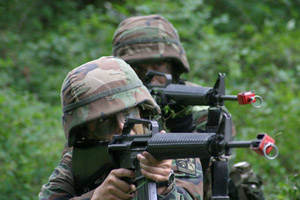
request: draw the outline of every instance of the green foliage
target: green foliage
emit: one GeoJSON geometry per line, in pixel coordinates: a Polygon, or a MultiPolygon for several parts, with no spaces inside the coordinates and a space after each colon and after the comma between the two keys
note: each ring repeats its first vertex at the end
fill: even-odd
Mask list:
{"type": "Polygon", "coordinates": [[[275,138],[279,151],[279,157],[275,160],[269,161],[247,150],[238,149],[236,161],[246,160],[251,163],[255,171],[263,177],[266,199],[300,199],[300,171],[299,164],[300,140],[298,134],[300,127],[299,119],[300,113],[299,107],[300,101],[299,82],[300,72],[300,52],[299,1],[287,0],[272,1],[268,0],[241,1],[235,0],[228,1],[206,0],[199,1],[187,0],[161,1],[143,0],[113,1],[37,1],[6,0],[0,2],[0,110],[2,114],[0,118],[1,129],[0,138],[0,162],[1,176],[0,199],[31,199],[35,197],[59,160],[65,139],[60,121],[60,87],[67,72],[88,61],[111,53],[111,44],[114,31],[121,20],[129,16],[158,13],[170,20],[177,29],[187,53],[192,72],[183,76],[190,81],[206,86],[213,86],[219,72],[226,73],[226,87],[228,95],[251,90],[264,98],[263,108],[255,109],[250,106],[241,106],[228,102],[226,106],[232,114],[236,129],[238,140],[251,139],[261,132],[265,132],[275,138]]]}
{"type": "Polygon", "coordinates": [[[60,156],[59,153],[63,148],[64,142],[64,137],[60,125],[60,107],[52,107],[47,104],[42,103],[38,101],[30,93],[26,92],[19,94],[10,89],[2,89],[0,92],[0,109],[1,113],[5,113],[0,116],[0,122],[1,126],[0,135],[0,171],[3,172],[0,176],[0,181],[6,184],[1,184],[0,189],[0,199],[32,199],[32,195],[36,195],[41,185],[41,181],[45,182],[52,169],[58,162],[60,156]]]}

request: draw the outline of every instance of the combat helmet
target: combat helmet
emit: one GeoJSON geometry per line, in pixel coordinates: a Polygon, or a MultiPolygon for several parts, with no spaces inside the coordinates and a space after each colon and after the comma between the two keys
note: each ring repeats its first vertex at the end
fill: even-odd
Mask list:
{"type": "Polygon", "coordinates": [[[157,114],[161,111],[155,101],[130,66],[121,59],[109,56],[111,57],[102,57],[96,60],[91,61],[80,66],[68,73],[62,85],[61,92],[61,99],[63,115],[62,120],[65,134],[68,141],[68,146],[73,146],[76,140],[76,127],[97,119],[100,119],[132,107],[139,105],[146,111],[155,114],[157,114]]]}
{"type": "Polygon", "coordinates": [[[121,58],[130,64],[152,61],[158,60],[158,61],[166,59],[171,60],[177,66],[176,70],[179,74],[185,72],[189,72],[190,68],[187,59],[185,51],[181,44],[179,36],[176,30],[173,26],[168,20],[163,17],[159,15],[150,15],[144,16],[131,17],[124,20],[120,23],[114,35],[113,40],[113,55],[121,58]]]}

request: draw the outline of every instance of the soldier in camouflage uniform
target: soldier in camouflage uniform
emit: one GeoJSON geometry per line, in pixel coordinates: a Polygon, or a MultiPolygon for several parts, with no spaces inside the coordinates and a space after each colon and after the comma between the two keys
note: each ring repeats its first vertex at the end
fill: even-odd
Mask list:
{"type": "MultiPolygon", "coordinates": [[[[149,70],[154,70],[160,72],[172,74],[173,79],[173,83],[192,85],[196,85],[189,82],[180,80],[180,74],[189,72],[190,67],[187,60],[185,51],[181,44],[179,36],[176,30],[170,22],[160,15],[149,15],[147,16],[140,16],[127,18],[120,23],[113,37],[113,55],[121,58],[131,65],[142,81],[145,81],[145,73],[149,70]]],[[[208,107],[204,106],[198,106],[191,108],[192,112],[187,114],[186,109],[180,105],[176,105],[171,108],[174,112],[170,112],[162,107],[162,115],[166,125],[166,129],[172,132],[204,132],[206,121],[207,121],[208,107]]],[[[254,188],[255,192],[260,191],[258,196],[256,195],[257,198],[247,198],[250,199],[264,199],[261,189],[261,181],[253,181],[249,187],[244,185],[250,185],[244,181],[245,184],[237,183],[231,179],[231,184],[230,195],[238,196],[232,193],[236,191],[242,192],[244,191],[249,195],[243,195],[250,197],[249,194],[252,193],[249,188],[254,188]],[[238,189],[241,185],[243,185],[249,190],[238,189]]],[[[206,183],[204,189],[205,199],[209,199],[211,191],[209,179],[205,179],[206,183]]],[[[152,84],[164,84],[164,80],[159,77],[154,77],[151,81],[152,84]]],[[[201,159],[204,171],[208,168],[209,162],[208,160],[202,160],[201,159]]],[[[179,161],[176,166],[183,171],[187,171],[187,167],[180,167],[179,161]]],[[[235,171],[237,165],[233,165],[233,171],[239,172],[239,170],[235,171]]],[[[235,130],[233,126],[233,135],[235,135],[235,130]]],[[[247,175],[253,177],[254,173],[250,174],[247,175]]],[[[244,165],[240,165],[239,168],[243,168],[244,165]]]]}
{"type": "MultiPolygon", "coordinates": [[[[178,77],[183,73],[189,72],[190,68],[187,59],[185,51],[181,44],[179,36],[176,30],[171,23],[160,15],[150,15],[146,16],[131,17],[122,21],[116,31],[113,38],[113,55],[121,58],[125,61],[130,64],[141,80],[144,82],[146,78],[145,75],[148,70],[154,70],[159,72],[172,74],[173,83],[186,84],[193,84],[189,82],[184,82],[178,77]]],[[[174,132],[190,132],[195,129],[193,121],[192,114],[186,115],[182,115],[183,118],[177,117],[180,115],[176,115],[176,118],[170,117],[167,113],[163,112],[166,124],[168,130],[174,132]]],[[[156,85],[163,85],[165,80],[161,77],[156,76],[151,80],[151,84],[156,85]]],[[[185,108],[178,105],[172,108],[175,112],[180,113],[185,108]]],[[[207,113],[207,106],[203,111],[207,113]]]]}
{"type": "MultiPolygon", "coordinates": [[[[181,44],[179,36],[176,30],[171,23],[160,15],[151,15],[147,16],[130,17],[124,20],[120,23],[113,37],[113,55],[121,58],[127,62],[134,70],[144,83],[146,79],[145,75],[148,70],[153,70],[164,73],[172,74],[173,79],[173,83],[180,83],[182,84],[195,85],[189,82],[184,82],[179,79],[180,74],[189,71],[189,65],[187,60],[185,51],[181,44]]],[[[170,108],[175,114],[168,113],[163,110],[162,114],[163,124],[168,131],[173,132],[192,132],[196,130],[193,119],[193,115],[190,111],[187,115],[186,108],[179,105],[176,105],[170,108]]],[[[173,164],[173,169],[176,169],[175,173],[181,173],[185,174],[196,175],[195,169],[201,169],[201,199],[203,199],[203,175],[200,160],[193,158],[188,158],[184,159],[177,159],[173,164]]],[[[164,85],[165,83],[163,78],[156,76],[151,79],[151,84],[156,85],[164,85]]],[[[199,116],[205,117],[207,114],[207,106],[206,109],[201,112],[197,112],[199,116]]],[[[181,184],[181,180],[177,180],[177,184],[181,184]]]]}
{"type": "MultiPolygon", "coordinates": [[[[63,83],[61,91],[61,97],[63,114],[62,119],[65,134],[68,141],[68,145],[71,147],[78,141],[83,142],[94,140],[100,140],[107,141],[112,139],[112,135],[121,133],[127,116],[138,118],[141,116],[150,118],[155,115],[159,114],[160,110],[155,101],[130,66],[120,59],[113,57],[101,57],[101,58],[84,64],[69,72],[63,83]]],[[[76,196],[74,185],[72,166],[72,151],[64,154],[63,158],[50,177],[48,183],[43,185],[39,195],[39,199],[102,199],[130,199],[134,198],[134,193],[130,192],[135,190],[136,186],[120,179],[123,177],[134,178],[135,175],[133,171],[126,169],[113,169],[105,173],[100,177],[99,186],[94,190],[88,192],[80,196],[76,196]]],[[[172,160],[163,160],[159,161],[154,158],[147,152],[144,152],[136,157],[140,162],[141,171],[144,176],[159,183],[167,181],[169,184],[158,188],[158,199],[165,199],[169,200],[184,199],[188,200],[201,198],[199,175],[190,176],[183,173],[178,174],[170,182],[171,166],[172,160]],[[183,185],[182,187],[175,183],[176,178],[183,185]]],[[[135,125],[130,134],[132,135],[143,134],[143,125],[135,125]]],[[[194,170],[199,174],[199,168],[194,170]]]]}

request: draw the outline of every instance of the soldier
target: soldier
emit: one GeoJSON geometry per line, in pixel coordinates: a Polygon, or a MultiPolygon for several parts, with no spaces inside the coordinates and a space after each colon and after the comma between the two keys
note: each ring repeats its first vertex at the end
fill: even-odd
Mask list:
{"type": "MultiPolygon", "coordinates": [[[[185,51],[181,44],[179,36],[176,30],[170,22],[160,15],[149,15],[147,16],[140,16],[127,18],[120,23],[113,37],[113,55],[121,58],[125,61],[130,64],[142,81],[146,80],[145,73],[149,70],[154,70],[160,72],[172,74],[173,79],[173,83],[192,85],[196,85],[189,82],[180,80],[180,74],[189,72],[190,68],[187,59],[185,51]]],[[[172,132],[203,132],[205,129],[205,124],[207,119],[208,107],[196,107],[192,108],[193,112],[189,112],[188,108],[178,105],[171,107],[172,113],[169,109],[161,108],[163,119],[166,125],[166,129],[172,132]]],[[[248,196],[249,199],[263,199],[263,194],[261,190],[261,181],[257,179],[254,173],[246,175],[250,177],[255,177],[254,181],[247,182],[248,179],[241,183],[235,183],[234,179],[231,182],[230,195],[235,196],[248,196]],[[241,193],[245,192],[246,195],[241,194],[232,194],[237,191],[241,193]],[[234,187],[241,187],[243,184],[243,189],[238,189],[234,187]]],[[[205,187],[205,199],[209,199],[211,190],[209,179],[206,179],[205,187]]],[[[160,77],[154,77],[151,81],[152,84],[164,84],[164,80],[160,77]]],[[[207,169],[209,164],[209,160],[205,159],[200,161],[202,162],[203,171],[207,173],[207,169]]],[[[237,165],[241,169],[245,166],[248,169],[250,165],[238,165],[240,164],[232,166],[236,169],[237,165]]],[[[180,162],[177,162],[177,168],[180,168],[180,162]]],[[[236,175],[240,170],[234,170],[236,175]]],[[[233,133],[235,136],[235,130],[233,127],[233,133]]],[[[181,170],[186,172],[186,168],[181,170]]]]}
{"type": "MultiPolygon", "coordinates": [[[[179,36],[176,30],[171,23],[160,15],[151,15],[147,16],[130,17],[124,20],[120,23],[113,37],[113,55],[121,58],[128,63],[134,70],[144,83],[146,79],[145,75],[148,70],[153,70],[159,72],[171,74],[173,79],[173,83],[186,84],[192,84],[183,81],[179,78],[182,73],[186,73],[190,70],[185,51],[181,44],[179,36]]],[[[176,118],[170,117],[168,113],[163,112],[163,114],[167,129],[173,132],[190,132],[195,129],[191,112],[187,115],[178,115],[184,107],[177,105],[173,108],[177,114],[176,118]]],[[[156,85],[164,85],[164,78],[156,76],[151,79],[151,84],[156,85]]]]}
{"type": "MultiPolygon", "coordinates": [[[[148,70],[153,70],[159,72],[171,74],[173,78],[173,83],[179,83],[181,84],[196,85],[189,82],[183,82],[179,77],[181,74],[190,70],[185,51],[181,44],[179,36],[176,30],[170,22],[160,15],[150,15],[146,16],[140,16],[127,18],[120,23],[113,37],[113,55],[121,58],[130,64],[141,80],[145,83],[146,79],[145,75],[148,70]]],[[[172,112],[168,112],[167,108],[162,108],[162,117],[164,128],[171,132],[191,132],[196,131],[196,128],[193,117],[193,113],[188,110],[189,108],[178,105],[171,106],[172,112]]],[[[189,176],[199,176],[200,184],[203,186],[203,174],[201,168],[201,178],[194,169],[200,169],[201,167],[200,159],[188,158],[186,159],[177,159],[172,166],[176,174],[189,174],[189,176]]],[[[161,77],[155,76],[151,79],[151,84],[156,85],[164,85],[166,80],[161,77]]],[[[208,106],[206,109],[198,112],[197,113],[199,121],[198,125],[203,123],[203,118],[206,119],[208,106]]],[[[177,184],[184,187],[181,180],[177,179],[177,184]]],[[[201,199],[203,199],[203,187],[201,189],[201,199]]],[[[203,128],[203,126],[197,126],[198,129],[203,128]]]]}
{"type": "MultiPolygon", "coordinates": [[[[101,58],[91,61],[80,66],[69,72],[63,83],[61,91],[61,98],[63,114],[62,119],[65,134],[68,141],[68,145],[71,147],[78,142],[83,143],[93,140],[102,141],[108,141],[112,139],[112,135],[121,133],[127,116],[138,118],[142,116],[149,118],[161,112],[155,101],[130,66],[120,59],[113,57],[101,57],[101,58]]],[[[76,196],[73,176],[72,155],[72,150],[64,155],[60,163],[50,177],[48,183],[43,185],[39,195],[39,199],[90,199],[94,200],[99,199],[130,199],[134,198],[134,193],[130,192],[136,190],[136,186],[128,183],[122,180],[123,177],[134,178],[135,174],[133,171],[121,168],[108,170],[100,176],[99,185],[96,189],[83,194],[80,196],[76,196]]],[[[140,162],[141,171],[144,176],[159,183],[168,183],[158,187],[158,199],[192,199],[201,198],[197,191],[200,186],[192,183],[199,183],[196,177],[183,177],[182,184],[187,179],[194,180],[183,187],[177,186],[174,181],[177,178],[169,180],[172,173],[171,166],[172,160],[164,160],[158,161],[147,152],[143,152],[142,154],[138,154],[137,158],[140,162]],[[191,193],[184,188],[190,188],[191,193]]],[[[130,134],[132,135],[143,134],[143,125],[135,125],[130,134]]]]}

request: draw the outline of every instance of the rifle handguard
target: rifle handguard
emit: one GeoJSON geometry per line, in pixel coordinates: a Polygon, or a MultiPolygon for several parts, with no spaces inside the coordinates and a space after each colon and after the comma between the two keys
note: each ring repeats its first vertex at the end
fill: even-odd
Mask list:
{"type": "Polygon", "coordinates": [[[157,159],[159,160],[166,159],[189,158],[196,157],[200,157],[202,158],[207,157],[211,157],[212,153],[211,154],[212,149],[211,145],[213,144],[213,141],[216,135],[215,133],[203,133],[199,134],[195,133],[156,133],[148,142],[147,151],[157,159]]]}

